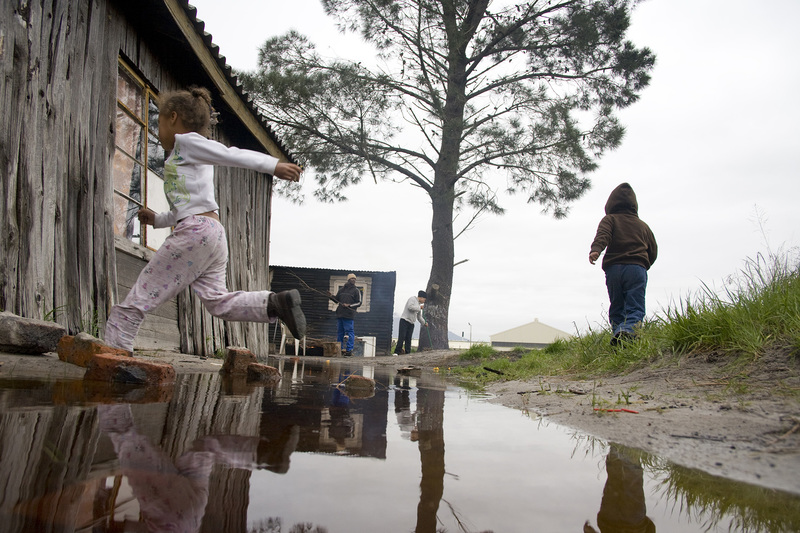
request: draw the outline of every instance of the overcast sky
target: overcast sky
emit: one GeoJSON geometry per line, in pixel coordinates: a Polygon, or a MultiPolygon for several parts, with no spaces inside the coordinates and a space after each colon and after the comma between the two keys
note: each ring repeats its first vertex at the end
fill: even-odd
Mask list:
{"type": "MultiPolygon", "coordinates": [[[[659,258],[649,272],[648,316],[655,316],[706,286],[721,287],[725,278],[740,271],[749,257],[797,248],[800,213],[800,33],[795,29],[800,13],[799,0],[647,0],[635,9],[628,37],[639,46],[649,46],[658,56],[651,83],[638,103],[618,114],[628,131],[620,148],[604,157],[591,177],[593,188],[571,207],[569,218],[558,221],[518,198],[505,199],[506,215],[481,219],[477,226],[456,241],[456,270],[450,310],[450,330],[476,341],[535,320],[572,333],[606,325],[608,300],[601,266],[588,264],[589,247],[610,191],[622,181],[630,182],[638,196],[640,217],[652,227],[659,245],[659,258]]],[[[313,179],[304,178],[308,201],[299,207],[277,198],[274,205],[270,261],[278,265],[397,272],[395,312],[426,283],[430,272],[430,205],[427,195],[410,185],[366,182],[348,191],[349,202],[335,205],[320,204],[311,198],[313,179]]],[[[261,0],[190,0],[231,67],[250,70],[256,67],[257,49],[268,38],[294,28],[312,39],[324,55],[351,57],[366,50],[357,37],[342,37],[316,0],[284,2],[261,0]]]]}

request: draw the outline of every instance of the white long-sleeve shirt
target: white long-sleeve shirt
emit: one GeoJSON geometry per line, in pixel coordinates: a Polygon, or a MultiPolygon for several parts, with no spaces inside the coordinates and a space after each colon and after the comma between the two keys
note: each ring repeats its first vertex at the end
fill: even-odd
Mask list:
{"type": "Polygon", "coordinates": [[[425,324],[422,314],[422,309],[419,301],[417,297],[412,296],[408,300],[401,316],[402,319],[413,324],[418,320],[421,324],[425,324]]]}
{"type": "Polygon", "coordinates": [[[219,210],[214,194],[213,165],[225,166],[249,169],[273,175],[279,160],[269,154],[226,146],[216,141],[208,139],[197,133],[175,134],[175,145],[164,165],[164,190],[171,209],[166,212],[156,214],[154,227],[159,228],[172,226],[187,216],[219,210]]]}

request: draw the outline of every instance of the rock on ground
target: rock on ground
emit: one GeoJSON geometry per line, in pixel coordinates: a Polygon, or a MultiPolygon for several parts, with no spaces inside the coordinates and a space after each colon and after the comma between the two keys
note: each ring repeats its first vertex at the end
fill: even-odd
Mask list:
{"type": "Polygon", "coordinates": [[[0,315],[0,351],[28,354],[39,354],[54,351],[60,339],[66,332],[66,328],[58,323],[21,317],[12,313],[3,311],[0,315]]]}

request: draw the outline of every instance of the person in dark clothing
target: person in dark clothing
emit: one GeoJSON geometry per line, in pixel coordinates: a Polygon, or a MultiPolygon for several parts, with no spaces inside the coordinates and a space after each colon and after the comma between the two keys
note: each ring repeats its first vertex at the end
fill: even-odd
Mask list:
{"type": "Polygon", "coordinates": [[[338,331],[337,338],[345,357],[351,356],[355,341],[354,324],[354,320],[357,308],[361,305],[361,292],[356,286],[356,276],[353,272],[347,275],[347,282],[340,288],[335,296],[328,291],[329,298],[338,304],[336,311],[338,331]],[[344,341],[346,335],[348,341],[344,341]]]}
{"type": "Polygon", "coordinates": [[[639,218],[637,197],[629,183],[622,183],[612,191],[605,206],[605,215],[600,222],[593,242],[590,247],[589,262],[594,265],[601,253],[605,250],[602,267],[606,275],[606,284],[610,301],[609,318],[612,330],[612,345],[617,345],[621,340],[635,338],[634,327],[642,322],[645,315],[645,295],[648,276],[647,272],[657,257],[657,244],[653,233],[647,224],[639,218]]]}

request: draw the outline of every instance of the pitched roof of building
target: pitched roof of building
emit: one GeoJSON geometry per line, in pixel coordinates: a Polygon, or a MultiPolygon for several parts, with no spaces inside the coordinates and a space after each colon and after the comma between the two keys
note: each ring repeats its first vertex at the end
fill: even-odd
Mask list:
{"type": "Polygon", "coordinates": [[[568,339],[573,335],[543,323],[537,318],[532,322],[528,323],[490,336],[491,342],[512,342],[527,343],[548,344],[553,342],[558,339],[568,339]]]}

